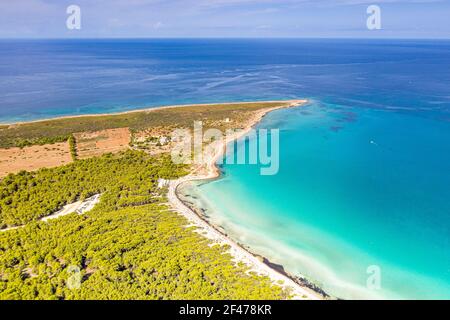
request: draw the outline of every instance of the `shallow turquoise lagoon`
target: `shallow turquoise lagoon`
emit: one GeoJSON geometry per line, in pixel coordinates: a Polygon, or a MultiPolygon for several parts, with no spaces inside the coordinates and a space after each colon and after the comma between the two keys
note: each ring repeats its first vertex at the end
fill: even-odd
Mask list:
{"type": "Polygon", "coordinates": [[[222,167],[224,175],[221,179],[186,187],[184,191],[190,199],[205,209],[209,220],[222,228],[238,242],[282,265],[292,274],[306,276],[333,295],[343,298],[450,298],[450,254],[449,245],[450,205],[449,172],[450,154],[450,132],[448,123],[426,118],[384,110],[361,109],[315,101],[306,107],[274,112],[266,117],[258,128],[280,128],[280,172],[273,176],[260,176],[260,165],[226,165],[222,167]],[[380,288],[366,285],[374,269],[379,270],[380,288]]]}

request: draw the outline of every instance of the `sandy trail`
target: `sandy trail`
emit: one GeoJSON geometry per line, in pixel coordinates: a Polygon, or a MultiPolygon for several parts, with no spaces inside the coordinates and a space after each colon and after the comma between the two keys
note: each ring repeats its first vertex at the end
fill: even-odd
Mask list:
{"type": "MultiPolygon", "coordinates": [[[[61,217],[72,213],[83,214],[93,209],[96,204],[100,201],[100,193],[89,198],[84,201],[80,201],[66,205],[60,210],[50,215],[38,220],[45,222],[52,220],[57,219],[61,217]]],[[[19,226],[2,229],[1,228],[0,232],[5,232],[25,227],[25,225],[22,226],[19,226]]]]}

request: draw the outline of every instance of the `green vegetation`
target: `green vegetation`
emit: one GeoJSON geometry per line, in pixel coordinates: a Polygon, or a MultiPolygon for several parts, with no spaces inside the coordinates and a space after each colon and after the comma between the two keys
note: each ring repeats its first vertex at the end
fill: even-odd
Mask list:
{"type": "Polygon", "coordinates": [[[235,266],[225,248],[210,245],[209,241],[186,227],[187,221],[166,207],[164,193],[156,188],[157,178],[175,178],[186,173],[184,167],[176,166],[166,157],[152,158],[142,152],[129,151],[116,156],[108,155],[98,158],[78,161],[64,167],[8,176],[0,183],[1,219],[3,225],[27,224],[24,228],[0,233],[0,299],[244,299],[287,299],[287,293],[270,283],[269,279],[248,273],[244,265],[235,266]],[[35,220],[76,199],[88,197],[97,193],[102,193],[101,201],[93,210],[84,215],[74,214],[47,222],[35,220]],[[68,284],[77,284],[79,279],[82,285],[69,288],[68,284]]]}
{"type": "MultiPolygon", "coordinates": [[[[45,137],[39,137],[26,139],[18,137],[14,139],[11,146],[19,147],[22,148],[35,145],[42,145],[58,143],[67,141],[70,137],[70,135],[57,135],[59,136],[45,137]]],[[[0,136],[2,131],[0,129],[0,136]]],[[[0,145],[2,144],[1,142],[0,145]]]]}
{"type": "Polygon", "coordinates": [[[175,178],[186,173],[183,167],[174,165],[171,161],[169,156],[162,157],[157,160],[153,160],[141,152],[129,152],[117,156],[107,155],[100,158],[94,158],[76,162],[65,166],[51,169],[42,169],[36,172],[21,172],[15,175],[11,174],[0,181],[0,228],[23,225],[49,215],[60,209],[66,204],[85,199],[100,193],[114,194],[115,203],[113,209],[136,204],[140,205],[153,202],[152,191],[158,178],[175,178]]]}
{"type": "MultiPolygon", "coordinates": [[[[168,155],[153,157],[141,151],[128,151],[116,155],[108,154],[101,157],[77,161],[62,167],[8,175],[0,181],[0,229],[17,226],[25,227],[0,233],[0,299],[288,299],[290,294],[272,283],[268,278],[249,273],[247,267],[234,264],[225,247],[216,246],[187,226],[186,220],[168,208],[164,190],[157,189],[157,179],[174,179],[187,174],[188,167],[173,164],[168,155]],[[72,214],[45,223],[40,219],[56,212],[67,204],[88,198],[96,194],[102,194],[100,203],[91,211],[83,215],[72,214]]],[[[277,106],[281,103],[236,104],[235,105],[195,106],[101,116],[74,117],[0,127],[0,148],[21,147],[68,141],[72,158],[77,160],[77,142],[73,134],[126,127],[133,133],[150,128],[160,128],[191,127],[194,121],[203,120],[205,128],[210,125],[220,129],[225,128],[224,119],[230,119],[236,124],[248,119],[249,112],[277,106]]],[[[148,137],[142,145],[160,142],[157,138],[148,137]]]]}
{"type": "Polygon", "coordinates": [[[142,130],[151,127],[166,126],[184,126],[191,127],[194,120],[199,120],[206,119],[210,121],[220,121],[226,118],[233,118],[232,112],[236,114],[277,106],[281,103],[264,102],[258,103],[228,104],[204,106],[191,106],[179,108],[170,108],[150,111],[152,112],[142,111],[122,114],[99,116],[90,116],[66,118],[35,122],[26,123],[14,125],[7,128],[0,128],[0,148],[7,148],[17,146],[22,147],[37,144],[41,145],[43,144],[67,141],[71,134],[81,132],[90,132],[108,129],[121,128],[128,127],[132,130],[142,130]]]}
{"type": "Polygon", "coordinates": [[[74,162],[75,161],[77,160],[77,151],[76,140],[73,134],[71,134],[68,140],[71,156],[74,162]]]}

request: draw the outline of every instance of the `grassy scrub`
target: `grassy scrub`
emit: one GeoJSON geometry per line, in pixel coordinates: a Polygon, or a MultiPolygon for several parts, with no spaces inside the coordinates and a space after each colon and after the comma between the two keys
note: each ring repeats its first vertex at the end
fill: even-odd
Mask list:
{"type": "Polygon", "coordinates": [[[155,188],[158,178],[175,178],[186,174],[186,167],[173,165],[168,157],[153,158],[139,151],[129,151],[115,156],[109,155],[98,158],[78,161],[64,167],[8,176],[0,183],[1,219],[3,226],[26,224],[23,228],[0,233],[0,299],[281,299],[288,298],[288,293],[271,283],[268,278],[247,273],[247,268],[242,265],[236,266],[224,247],[211,246],[208,240],[186,227],[187,221],[167,207],[164,193],[155,188]],[[101,201],[93,210],[83,215],[73,214],[46,222],[36,220],[77,199],[86,198],[97,193],[102,193],[101,201]]]}
{"type": "Polygon", "coordinates": [[[0,127],[0,148],[21,147],[32,145],[41,145],[67,141],[73,133],[99,131],[108,129],[123,128],[127,127],[133,130],[141,130],[153,127],[163,126],[168,127],[191,127],[194,121],[203,120],[214,121],[218,121],[235,116],[236,120],[239,124],[239,116],[245,116],[250,112],[265,108],[269,108],[277,106],[289,105],[289,102],[282,103],[278,102],[263,102],[257,103],[228,104],[203,106],[188,106],[180,108],[169,108],[150,111],[152,112],[142,111],[113,115],[91,116],[64,118],[19,124],[8,126],[0,127]]]}
{"type": "Polygon", "coordinates": [[[68,140],[71,156],[73,161],[76,161],[77,159],[77,151],[76,140],[73,134],[68,138],[68,140]]]}
{"type": "MultiPolygon", "coordinates": [[[[18,137],[8,144],[7,138],[3,141],[0,142],[0,146],[13,147],[18,147],[22,148],[31,146],[36,145],[45,145],[58,143],[65,142],[70,138],[70,135],[54,135],[56,136],[46,137],[44,136],[32,138],[24,138],[18,137]]],[[[6,132],[9,130],[0,130],[0,136],[2,132],[6,132]]]]}

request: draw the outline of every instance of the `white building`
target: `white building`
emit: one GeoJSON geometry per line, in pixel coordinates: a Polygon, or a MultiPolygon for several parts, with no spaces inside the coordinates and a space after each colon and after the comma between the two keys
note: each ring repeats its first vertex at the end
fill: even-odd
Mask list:
{"type": "Polygon", "coordinates": [[[158,188],[161,189],[169,186],[170,181],[165,179],[158,179],[158,188]]]}

